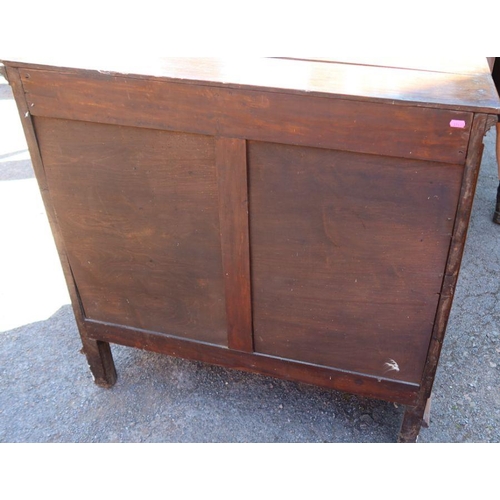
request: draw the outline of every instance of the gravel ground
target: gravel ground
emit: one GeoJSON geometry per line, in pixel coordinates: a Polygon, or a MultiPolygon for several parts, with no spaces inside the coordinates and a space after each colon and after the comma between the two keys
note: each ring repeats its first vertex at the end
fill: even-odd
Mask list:
{"type": "MultiPolygon", "coordinates": [[[[0,443],[106,443],[110,442],[201,443],[391,443],[396,439],[404,410],[402,406],[357,397],[302,384],[282,381],[118,346],[112,346],[119,378],[113,389],[102,389],[94,385],[80,350],[79,337],[43,208],[9,87],[0,79],[0,230],[2,235],[0,297],[0,443]]],[[[419,443],[500,443],[500,315],[498,270],[500,266],[500,226],[493,225],[491,218],[497,184],[494,152],[495,132],[492,128],[485,139],[485,149],[461,274],[434,387],[430,427],[421,431],[419,443]]]]}

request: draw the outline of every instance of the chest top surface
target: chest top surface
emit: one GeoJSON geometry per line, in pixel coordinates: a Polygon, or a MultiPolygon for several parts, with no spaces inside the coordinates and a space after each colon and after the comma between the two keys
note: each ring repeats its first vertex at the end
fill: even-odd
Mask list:
{"type": "Polygon", "coordinates": [[[257,57],[249,58],[187,58],[169,57],[161,58],[145,57],[138,60],[127,58],[101,59],[69,56],[61,57],[43,55],[39,57],[12,57],[4,60],[4,64],[16,67],[61,72],[84,74],[88,71],[131,78],[175,81],[183,83],[245,89],[257,89],[262,92],[275,92],[308,95],[362,101],[381,101],[399,105],[451,109],[500,114],[500,101],[491,77],[486,57],[474,58],[385,57],[373,58],[311,57],[304,59],[278,57],[274,58],[257,57]]]}

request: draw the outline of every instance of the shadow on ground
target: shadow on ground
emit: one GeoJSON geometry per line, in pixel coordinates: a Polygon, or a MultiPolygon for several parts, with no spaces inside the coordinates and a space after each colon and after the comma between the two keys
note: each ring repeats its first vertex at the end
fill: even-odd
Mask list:
{"type": "Polygon", "coordinates": [[[318,388],[179,359],[119,346],[112,346],[119,377],[117,384],[111,389],[103,389],[94,385],[83,355],[79,353],[80,345],[76,326],[70,306],[64,306],[48,320],[31,324],[0,334],[0,364],[3,368],[0,386],[0,441],[5,442],[390,442],[396,439],[402,416],[402,407],[396,408],[393,404],[360,398],[318,388]]]}
{"type": "MultiPolygon", "coordinates": [[[[111,389],[102,389],[93,384],[84,356],[79,353],[81,346],[71,307],[67,305],[46,320],[28,324],[0,333],[0,442],[373,442],[395,442],[405,408],[381,401],[370,400],[319,388],[221,368],[113,345],[113,352],[118,372],[118,383],[111,389]]],[[[421,430],[419,442],[500,442],[500,284],[498,277],[500,266],[500,227],[490,222],[498,182],[494,155],[495,134],[493,130],[488,134],[462,267],[434,386],[430,428],[421,430]]],[[[14,222],[6,227],[13,231],[20,226],[34,238],[36,243],[22,245],[25,252],[13,251],[7,264],[26,270],[30,259],[40,253],[40,242],[34,232],[41,224],[37,204],[33,203],[35,217],[26,217],[21,224],[16,218],[36,193],[29,185],[20,193],[28,197],[7,215],[14,222]]],[[[33,174],[22,140],[14,141],[1,160],[0,180],[30,182],[33,174]]],[[[21,282],[17,270],[3,298],[4,309],[16,285],[22,293],[22,323],[36,307],[40,294],[31,281],[21,282]]],[[[47,276],[28,273],[31,280],[38,279],[41,289],[48,297],[47,283],[56,279],[51,266],[47,276]]],[[[0,83],[0,101],[12,98],[9,87],[0,83]]],[[[9,132],[11,124],[20,126],[12,109],[12,118],[3,130],[9,132]]],[[[19,238],[18,234],[4,236],[3,256],[8,238],[19,238]]],[[[43,261],[47,267],[49,248],[43,261]]],[[[7,193],[13,194],[12,183],[7,193]]]]}

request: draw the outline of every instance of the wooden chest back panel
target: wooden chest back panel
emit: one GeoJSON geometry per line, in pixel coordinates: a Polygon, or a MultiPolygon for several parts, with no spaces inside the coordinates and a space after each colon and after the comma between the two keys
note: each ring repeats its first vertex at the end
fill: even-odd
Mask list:
{"type": "Polygon", "coordinates": [[[254,343],[257,352],[384,377],[418,383],[422,374],[442,283],[459,195],[463,169],[459,166],[257,142],[248,142],[248,154],[254,343]],[[387,369],[391,359],[397,362],[399,371],[387,369]]]}
{"type": "Polygon", "coordinates": [[[431,336],[456,212],[473,113],[244,89],[122,77],[93,73],[84,75],[21,68],[20,75],[34,121],[52,199],[83,308],[88,319],[210,343],[234,349],[412,384],[420,384],[431,336]],[[451,120],[458,120],[464,128],[449,127],[451,120]]]}
{"type": "Polygon", "coordinates": [[[14,92],[36,173],[66,277],[86,358],[97,384],[108,387],[116,382],[110,342],[407,404],[399,441],[415,441],[432,387],[458,275],[482,152],[481,139],[500,111],[500,104],[488,69],[479,58],[469,65],[416,64],[376,60],[320,61],[259,58],[240,60],[170,58],[149,62],[129,58],[124,67],[114,61],[77,63],[72,56],[69,65],[6,62],[5,72],[14,92]]]}
{"type": "Polygon", "coordinates": [[[225,345],[227,341],[223,277],[221,255],[217,181],[215,169],[215,139],[206,136],[37,117],[35,125],[50,192],[86,317],[91,319],[225,345]]]}

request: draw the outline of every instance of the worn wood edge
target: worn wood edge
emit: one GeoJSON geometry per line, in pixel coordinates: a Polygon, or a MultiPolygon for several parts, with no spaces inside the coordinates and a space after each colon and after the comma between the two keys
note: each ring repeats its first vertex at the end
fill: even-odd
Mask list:
{"type": "Polygon", "coordinates": [[[12,89],[23,129],[25,135],[32,164],[45,206],[45,208],[49,207],[48,215],[52,215],[52,210],[48,198],[48,192],[44,168],[39,149],[38,142],[35,132],[33,121],[28,105],[25,98],[25,94],[21,78],[19,72],[16,68],[6,67],[7,79],[12,89]]]}
{"type": "Polygon", "coordinates": [[[483,138],[490,122],[488,115],[480,114],[474,116],[464,170],[462,186],[460,196],[460,202],[455,221],[445,275],[457,277],[460,267],[475,193],[481,160],[484,148],[483,142],[483,138]]]}
{"type": "Polygon", "coordinates": [[[483,133],[487,134],[489,130],[498,123],[498,115],[488,115],[487,118],[485,132],[483,133]]]}
{"type": "Polygon", "coordinates": [[[418,438],[423,419],[425,409],[425,405],[419,404],[415,406],[407,406],[404,414],[402,423],[397,440],[398,443],[416,443],[418,438]]]}
{"type": "Polygon", "coordinates": [[[64,273],[77,321],[83,328],[83,318],[82,311],[78,305],[78,296],[75,283],[68,260],[62,236],[60,232],[56,214],[51,200],[51,196],[48,187],[45,170],[40,152],[33,119],[29,111],[28,105],[24,97],[24,91],[21,79],[17,69],[7,68],[10,85],[12,86],[21,121],[26,138],[32,164],[40,191],[49,223],[64,273]]]}
{"type": "Polygon", "coordinates": [[[28,103],[32,116],[71,120],[80,120],[112,125],[174,131],[268,142],[347,151],[366,154],[461,165],[465,163],[467,146],[473,114],[463,111],[410,107],[404,108],[403,113],[384,102],[362,103],[358,101],[328,100],[313,96],[303,96],[304,102],[290,101],[285,94],[279,93],[266,96],[271,100],[267,103],[263,92],[182,85],[178,83],[150,81],[151,87],[145,90],[141,81],[124,77],[116,79],[105,74],[96,78],[91,74],[80,75],[65,73],[52,74],[42,70],[20,71],[28,103]],[[422,126],[430,120],[444,120],[441,125],[446,128],[451,117],[467,121],[466,129],[450,131],[450,143],[442,145],[439,131],[424,133],[420,127],[418,136],[401,142],[394,141],[394,133],[403,128],[414,127],[416,121],[422,126]],[[356,125],[359,114],[371,112],[378,116],[382,112],[388,114],[383,122],[366,126],[356,125]],[[252,103],[256,119],[270,124],[268,129],[251,125],[245,120],[248,112],[240,108],[241,103],[252,103]],[[164,96],[180,91],[182,98],[196,99],[196,104],[188,113],[186,105],[180,107],[175,100],[164,96]],[[130,113],[123,105],[124,96],[130,99],[129,92],[134,93],[136,105],[130,113]],[[338,113],[342,118],[343,128],[334,133],[331,118],[338,113]],[[156,102],[165,101],[166,108],[159,114],[156,107],[150,108],[152,95],[156,102]],[[381,126],[389,120],[391,128],[374,142],[372,136],[385,128],[381,126]],[[49,92],[54,84],[72,92],[62,92],[56,97],[49,92]],[[309,108],[314,109],[315,120],[304,118],[303,111],[309,108]],[[281,117],[277,122],[273,120],[274,113],[268,111],[275,105],[281,117]],[[105,89],[108,84],[117,86],[109,99],[105,89]],[[349,129],[352,123],[358,129],[349,134],[338,132],[349,129]],[[358,140],[361,135],[365,140],[358,140]]]}
{"type": "Polygon", "coordinates": [[[327,63],[348,64],[399,69],[444,73],[460,75],[484,75],[486,72],[491,73],[491,68],[489,64],[489,58],[484,57],[482,65],[475,64],[471,65],[467,64],[462,58],[447,58],[443,61],[440,57],[439,62],[432,58],[425,57],[415,60],[414,54],[409,57],[405,56],[387,56],[383,55],[369,58],[358,56],[346,58],[337,55],[330,57],[317,57],[313,56],[295,57],[291,56],[285,57],[273,57],[279,59],[288,59],[295,60],[314,61],[327,63]]]}
{"type": "Polygon", "coordinates": [[[430,425],[430,421],[432,402],[432,392],[429,398],[428,398],[425,406],[424,413],[422,419],[423,420],[422,425],[423,427],[428,428],[430,425]]]}
{"type": "Polygon", "coordinates": [[[251,302],[250,261],[249,226],[248,221],[247,151],[246,140],[222,137],[215,138],[217,180],[218,186],[219,211],[222,263],[225,287],[226,317],[228,328],[228,347],[232,349],[253,352],[252,308],[251,302]]]}
{"type": "Polygon", "coordinates": [[[68,267],[68,271],[71,277],[70,279],[73,287],[74,287],[74,295],[75,293],[74,301],[72,297],[72,304],[74,304],[74,308],[77,308],[79,312],[79,316],[82,321],[87,317],[83,303],[83,302],[72,267],[68,257],[66,256],[67,265],[68,267]]]}
{"type": "Polygon", "coordinates": [[[383,378],[378,378],[307,363],[302,363],[263,354],[232,350],[219,345],[204,343],[144,330],[86,319],[85,323],[90,338],[99,341],[103,341],[206,363],[286,380],[314,385],[370,398],[394,402],[405,405],[414,405],[417,399],[419,388],[417,384],[383,378]]]}
{"type": "Polygon", "coordinates": [[[86,355],[91,373],[94,380],[95,384],[103,388],[110,388],[117,382],[117,374],[113,359],[110,345],[106,342],[100,341],[96,341],[86,338],[82,338],[82,345],[83,343],[82,353],[86,355]],[[96,360],[96,362],[91,362],[91,360],[96,360]]]}
{"type": "MultiPolygon", "coordinates": [[[[474,119],[464,171],[459,204],[455,220],[441,293],[435,324],[432,335],[432,340],[441,344],[445,333],[448,317],[450,312],[466,241],[468,227],[472,209],[482,155],[484,147],[482,143],[488,120],[488,116],[483,114],[477,114],[474,119]]],[[[428,353],[428,359],[432,354],[432,345],[428,353]]],[[[430,397],[430,387],[426,398],[430,397]]]]}
{"type": "Polygon", "coordinates": [[[419,392],[417,405],[407,407],[398,440],[400,442],[415,442],[422,424],[427,403],[430,398],[453,301],[454,293],[457,282],[467,234],[468,225],[471,213],[483,149],[482,143],[488,122],[488,115],[478,113],[474,118],[468,149],[460,195],[460,200],[455,220],[445,272],[429,347],[419,392]]]}
{"type": "MultiPolygon", "coordinates": [[[[493,99],[485,105],[466,104],[462,102],[429,101],[404,99],[393,96],[384,97],[380,95],[374,96],[359,94],[347,94],[339,92],[327,92],[316,90],[295,89],[284,87],[277,87],[237,83],[233,82],[191,78],[182,78],[173,76],[144,74],[114,70],[101,70],[93,68],[61,67],[48,64],[32,63],[4,59],[2,63],[20,69],[31,69],[57,72],[67,74],[73,74],[92,73],[95,78],[114,77],[126,77],[131,79],[165,81],[184,84],[244,90],[256,90],[260,92],[278,93],[296,95],[304,95],[356,101],[382,103],[400,106],[421,107],[468,112],[500,113],[500,100],[493,99]]],[[[396,70],[415,71],[401,68],[386,68],[396,70]]],[[[494,88],[492,81],[490,87],[494,88]]],[[[346,63],[338,63],[344,65],[346,63]]]]}
{"type": "Polygon", "coordinates": [[[7,72],[6,68],[4,64],[0,63],[0,76],[1,76],[8,82],[9,82],[7,74],[7,72]]]}
{"type": "Polygon", "coordinates": [[[26,101],[21,79],[18,70],[13,68],[7,68],[8,80],[12,88],[30,154],[31,161],[56,247],[70,297],[74,315],[83,346],[82,352],[86,355],[95,383],[103,387],[110,387],[116,382],[117,376],[109,345],[89,338],[87,334],[84,318],[84,311],[59,227],[57,216],[52,203],[50,193],[48,188],[45,170],[39,147],[34,123],[26,101]]]}

